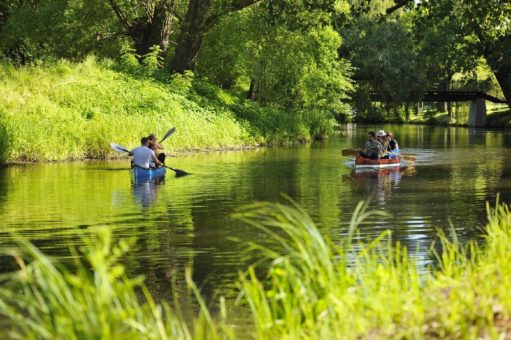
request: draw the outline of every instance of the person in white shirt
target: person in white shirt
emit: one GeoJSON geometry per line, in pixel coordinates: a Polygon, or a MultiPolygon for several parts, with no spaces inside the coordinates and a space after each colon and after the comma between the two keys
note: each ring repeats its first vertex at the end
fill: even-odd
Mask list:
{"type": "Polygon", "coordinates": [[[135,148],[128,154],[133,157],[132,166],[135,166],[146,169],[150,169],[150,162],[154,162],[154,164],[159,165],[165,165],[159,161],[155,154],[152,150],[148,148],[148,143],[149,141],[147,137],[143,137],[141,140],[141,146],[135,148]]]}

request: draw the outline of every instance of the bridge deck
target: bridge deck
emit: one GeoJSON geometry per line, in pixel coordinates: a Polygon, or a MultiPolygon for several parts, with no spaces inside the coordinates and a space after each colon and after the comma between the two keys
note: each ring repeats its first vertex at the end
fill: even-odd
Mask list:
{"type": "Polygon", "coordinates": [[[469,101],[474,100],[480,98],[490,101],[494,103],[499,103],[506,104],[506,100],[492,96],[483,92],[477,91],[427,91],[424,96],[422,100],[424,101],[439,102],[448,102],[465,101],[469,101]]]}
{"type": "MultiPolygon", "coordinates": [[[[453,102],[470,101],[482,98],[489,101],[494,103],[507,104],[506,100],[504,99],[493,96],[481,91],[449,91],[429,90],[431,91],[426,91],[421,101],[428,102],[453,102]]],[[[374,101],[382,101],[382,96],[378,93],[371,93],[371,99],[374,101]]]]}

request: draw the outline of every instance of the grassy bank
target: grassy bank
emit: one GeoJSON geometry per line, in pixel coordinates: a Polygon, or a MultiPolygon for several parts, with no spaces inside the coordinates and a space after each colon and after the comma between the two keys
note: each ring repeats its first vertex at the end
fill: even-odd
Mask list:
{"type": "MultiPolygon", "coordinates": [[[[252,335],[259,339],[338,338],[503,338],[511,332],[511,215],[508,205],[489,210],[484,244],[471,243],[462,246],[454,236],[439,235],[437,265],[422,273],[401,245],[392,245],[390,233],[385,232],[376,240],[354,242],[357,226],[370,213],[360,204],[350,224],[348,236],[336,243],[323,236],[307,214],[299,209],[276,204],[256,204],[245,209],[238,216],[267,235],[273,242],[269,247],[252,244],[249,248],[254,254],[259,268],[252,266],[237,280],[240,291],[239,304],[245,305],[251,312],[253,322],[252,335]]],[[[17,255],[20,271],[2,277],[4,282],[0,289],[0,313],[7,318],[9,326],[2,327],[3,336],[16,337],[58,338],[125,337],[198,339],[233,338],[247,335],[247,329],[236,329],[229,325],[228,306],[221,300],[214,317],[210,312],[187,273],[187,284],[200,307],[197,318],[186,321],[179,306],[156,305],[141,280],[127,278],[119,261],[130,246],[125,240],[115,246],[107,228],[85,233],[84,263],[77,262],[78,270],[73,272],[51,261],[30,244],[20,239],[17,255]],[[135,294],[135,290],[143,292],[143,300],[135,294]],[[21,258],[29,259],[27,266],[21,258]]]]}
{"type": "Polygon", "coordinates": [[[164,144],[171,150],[182,150],[200,148],[216,148],[290,142],[309,139],[323,131],[316,131],[318,122],[330,126],[331,122],[321,117],[317,118],[260,106],[238,98],[219,89],[186,76],[167,76],[119,71],[122,67],[107,61],[98,62],[92,56],[80,64],[63,61],[19,68],[5,64],[0,66],[0,157],[0,163],[95,158],[106,158],[116,156],[109,147],[111,140],[129,147],[137,146],[141,136],[154,132],[161,136],[173,125],[177,128],[177,133],[164,144]]]}

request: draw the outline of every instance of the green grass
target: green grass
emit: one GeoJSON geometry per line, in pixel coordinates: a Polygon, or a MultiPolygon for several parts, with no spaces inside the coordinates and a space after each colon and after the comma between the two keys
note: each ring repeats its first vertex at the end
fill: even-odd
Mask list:
{"type": "Polygon", "coordinates": [[[487,117],[487,126],[490,127],[502,127],[507,128],[511,127],[511,110],[508,108],[499,108],[488,112],[487,117]]]}
{"type": "Polygon", "coordinates": [[[127,70],[124,64],[118,65],[108,61],[97,61],[93,56],[80,63],[74,63],[63,60],[18,68],[8,64],[0,64],[0,163],[63,160],[91,158],[106,158],[118,156],[108,147],[111,140],[130,148],[139,145],[140,138],[154,132],[161,137],[170,127],[176,126],[178,132],[164,144],[170,151],[203,148],[217,148],[294,142],[317,138],[332,131],[332,120],[312,114],[299,114],[269,107],[264,107],[237,97],[193,77],[193,74],[169,76],[165,73],[152,70],[146,76],[144,66],[134,70],[127,70]]]}
{"type": "Polygon", "coordinates": [[[269,242],[249,245],[248,251],[253,254],[254,263],[237,280],[240,293],[237,303],[250,311],[253,323],[250,334],[229,324],[228,306],[220,299],[220,311],[213,315],[187,273],[187,284],[200,307],[196,318],[185,318],[177,297],[172,308],[155,303],[140,278],[127,278],[119,262],[131,244],[127,240],[114,245],[109,231],[101,228],[84,234],[83,262],[77,254],[74,272],[51,260],[23,239],[19,239],[15,257],[20,265],[20,271],[3,275],[0,291],[0,313],[5,317],[2,335],[14,338],[108,338],[202,339],[233,338],[250,335],[259,339],[453,338],[504,338],[511,333],[511,212],[508,205],[500,205],[493,209],[488,208],[488,220],[483,243],[469,242],[462,246],[455,234],[447,235],[439,234],[435,265],[422,272],[408,255],[406,248],[392,241],[390,231],[373,240],[363,240],[357,237],[357,225],[370,215],[382,212],[368,212],[362,203],[356,208],[346,236],[335,242],[323,235],[308,215],[300,208],[276,204],[258,203],[241,210],[237,217],[265,233],[269,242]],[[137,296],[136,289],[144,294],[137,296]]]}
{"type": "MultiPolygon", "coordinates": [[[[254,266],[241,276],[240,287],[244,300],[250,306],[258,338],[298,339],[373,338],[424,338],[428,337],[455,338],[498,337],[511,332],[511,213],[506,205],[488,211],[489,219],[485,245],[479,246],[472,242],[462,247],[453,233],[450,242],[445,235],[438,235],[442,251],[437,255],[438,267],[432,267],[429,272],[420,274],[417,266],[408,256],[406,248],[398,244],[392,245],[390,232],[383,233],[377,240],[353,244],[350,235],[337,244],[322,235],[304,211],[279,205],[263,205],[252,206],[243,218],[273,239],[276,246],[265,247],[253,246],[259,259],[266,259],[271,265],[266,278],[262,280],[256,276],[254,266]]],[[[348,233],[353,235],[358,221],[355,217],[348,233]]],[[[358,218],[368,214],[363,206],[359,205],[358,218]]]]}
{"type": "Polygon", "coordinates": [[[100,228],[82,236],[85,244],[82,250],[85,260],[80,260],[77,251],[73,250],[76,271],[71,271],[59,263],[53,261],[25,240],[17,238],[19,248],[11,252],[21,268],[17,273],[2,276],[2,286],[0,290],[0,313],[8,318],[9,324],[3,326],[0,332],[2,338],[67,339],[180,339],[205,338],[218,339],[229,334],[222,331],[222,321],[215,323],[191,279],[191,272],[186,274],[189,289],[194,293],[201,307],[192,329],[185,323],[177,295],[172,310],[168,304],[156,304],[141,277],[132,279],[126,277],[124,267],[118,262],[133,244],[133,240],[121,240],[118,244],[113,243],[110,229],[100,228]]]}

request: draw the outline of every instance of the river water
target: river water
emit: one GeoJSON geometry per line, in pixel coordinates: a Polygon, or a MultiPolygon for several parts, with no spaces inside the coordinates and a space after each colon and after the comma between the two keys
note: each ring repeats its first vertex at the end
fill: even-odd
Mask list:
{"type": "MultiPolygon", "coordinates": [[[[206,294],[215,291],[234,296],[234,284],[240,270],[244,270],[249,262],[243,254],[245,240],[265,243],[265,237],[252,228],[230,217],[237,208],[256,201],[286,202],[285,194],[301,205],[331,238],[339,238],[344,234],[352,213],[359,200],[370,200],[369,207],[386,211],[389,217],[373,217],[361,226],[361,237],[373,237],[390,228],[393,238],[407,245],[411,256],[420,264],[429,264],[428,249],[439,228],[446,230],[452,223],[461,240],[478,238],[486,221],[485,202],[494,203],[499,192],[501,201],[510,202],[511,195],[511,133],[504,131],[492,131],[457,128],[414,126],[359,126],[350,128],[327,142],[288,147],[260,148],[254,150],[214,152],[170,159],[170,165],[194,174],[176,179],[169,172],[162,184],[132,185],[127,167],[128,161],[96,161],[16,166],[0,169],[0,225],[2,244],[7,244],[12,232],[26,236],[47,253],[63,258],[70,256],[67,248],[80,242],[74,230],[104,225],[112,229],[115,237],[138,237],[125,262],[130,275],[144,274],[151,292],[162,298],[170,297],[170,282],[182,283],[184,267],[192,267],[194,278],[206,294]],[[353,169],[353,159],[341,156],[340,149],[362,146],[368,130],[389,129],[395,134],[404,153],[415,155],[418,161],[396,170],[358,172],[353,169]]],[[[10,262],[2,260],[0,271],[10,270],[10,262]]]]}

